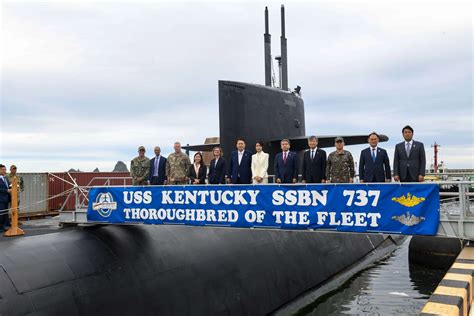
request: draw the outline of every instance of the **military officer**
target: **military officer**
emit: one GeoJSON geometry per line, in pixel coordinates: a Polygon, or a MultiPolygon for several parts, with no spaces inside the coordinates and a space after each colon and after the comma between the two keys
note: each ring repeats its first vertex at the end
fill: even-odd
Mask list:
{"type": "Polygon", "coordinates": [[[138,149],[138,156],[131,161],[130,172],[132,179],[132,185],[147,185],[149,175],[150,161],[145,155],[145,147],[141,145],[138,149]]]}
{"type": "Polygon", "coordinates": [[[13,183],[13,179],[16,175],[17,180],[18,192],[18,207],[20,204],[19,194],[24,191],[24,182],[23,178],[19,175],[17,173],[17,166],[15,165],[11,165],[10,168],[10,174],[7,176],[10,183],[13,183]]]}
{"type": "Polygon", "coordinates": [[[180,142],[174,142],[174,148],[175,152],[169,155],[166,164],[166,176],[168,180],[167,183],[174,185],[182,185],[186,184],[188,179],[187,176],[187,172],[191,164],[189,157],[181,151],[181,146],[180,142]]]}
{"type": "Polygon", "coordinates": [[[328,157],[326,169],[326,177],[328,182],[337,183],[352,183],[355,175],[354,162],[353,158],[350,152],[343,149],[344,145],[344,139],[341,137],[337,137],[335,140],[336,151],[332,152],[328,157]]]}

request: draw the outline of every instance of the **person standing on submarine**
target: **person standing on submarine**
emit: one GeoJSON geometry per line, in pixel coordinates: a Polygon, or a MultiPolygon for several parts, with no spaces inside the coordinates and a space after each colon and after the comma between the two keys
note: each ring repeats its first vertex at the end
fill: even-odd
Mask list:
{"type": "Polygon", "coordinates": [[[335,143],[336,151],[330,153],[327,160],[326,169],[326,177],[328,182],[333,183],[352,183],[355,175],[354,161],[352,155],[349,151],[344,150],[344,139],[341,137],[335,137],[335,143]]]}
{"type": "Polygon", "coordinates": [[[227,182],[234,184],[249,184],[252,182],[251,161],[252,153],[245,149],[246,143],[243,138],[239,138],[236,142],[236,146],[237,150],[233,151],[231,154],[227,176],[227,182]]]}
{"type": "Polygon", "coordinates": [[[290,141],[287,139],[283,139],[281,142],[281,146],[282,152],[277,154],[275,157],[275,161],[274,165],[275,169],[275,175],[276,183],[296,183],[298,179],[298,166],[299,164],[298,159],[298,155],[295,153],[290,151],[290,141]]]}
{"type": "Polygon", "coordinates": [[[264,143],[261,141],[257,141],[255,146],[256,150],[256,154],[252,155],[252,164],[251,164],[253,184],[268,184],[268,175],[269,155],[263,151],[264,143]]]}

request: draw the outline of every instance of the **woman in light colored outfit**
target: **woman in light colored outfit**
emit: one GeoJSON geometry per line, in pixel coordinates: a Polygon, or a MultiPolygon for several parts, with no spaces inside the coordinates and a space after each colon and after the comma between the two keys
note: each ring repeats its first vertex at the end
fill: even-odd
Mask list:
{"type": "Polygon", "coordinates": [[[268,173],[267,173],[269,161],[269,154],[263,152],[263,142],[259,141],[256,144],[256,154],[252,155],[251,167],[253,184],[257,184],[268,183],[268,173]]]}

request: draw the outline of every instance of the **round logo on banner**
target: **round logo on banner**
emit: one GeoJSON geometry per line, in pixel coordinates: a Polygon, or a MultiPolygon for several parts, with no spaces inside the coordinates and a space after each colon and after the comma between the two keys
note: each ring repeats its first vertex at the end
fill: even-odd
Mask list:
{"type": "Polygon", "coordinates": [[[105,193],[99,193],[96,199],[96,202],[94,202],[92,208],[97,211],[103,217],[109,217],[112,211],[116,209],[117,209],[117,203],[113,201],[113,198],[111,193],[107,192],[105,193]]]}

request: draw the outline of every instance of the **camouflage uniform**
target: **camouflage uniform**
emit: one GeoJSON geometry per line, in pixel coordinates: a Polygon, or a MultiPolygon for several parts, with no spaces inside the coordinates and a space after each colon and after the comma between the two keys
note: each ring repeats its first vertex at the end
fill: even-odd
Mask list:
{"type": "MultiPolygon", "coordinates": [[[[20,175],[16,174],[15,175],[17,179],[17,183],[19,187],[19,192],[23,192],[24,190],[24,183],[23,179],[20,175]]],[[[11,173],[7,176],[10,183],[13,183],[13,177],[14,177],[11,173]]]]}
{"type": "MultiPolygon", "coordinates": [[[[18,192],[18,207],[20,204],[20,192],[23,192],[24,190],[24,183],[23,179],[20,175],[16,174],[15,175],[17,179],[17,184],[19,189],[18,192]]],[[[14,175],[12,175],[11,173],[7,175],[7,177],[10,183],[12,184],[13,182],[14,175]]],[[[11,203],[10,206],[11,208],[11,203]]]]}
{"type": "Polygon", "coordinates": [[[132,184],[135,185],[147,185],[148,178],[149,174],[150,162],[149,158],[145,157],[142,160],[139,156],[134,158],[131,162],[130,170],[130,174],[132,178],[132,184]]]}
{"type": "Polygon", "coordinates": [[[186,184],[186,178],[188,169],[191,164],[190,160],[188,156],[182,152],[178,153],[173,153],[169,155],[166,164],[166,174],[169,184],[178,184],[176,185],[186,184]],[[173,181],[169,180],[173,177],[173,181]]]}
{"type": "Polygon", "coordinates": [[[353,157],[349,151],[344,150],[339,153],[335,151],[329,154],[327,162],[326,173],[327,180],[333,183],[348,183],[350,178],[354,178],[355,174],[354,163],[353,157]]]}

